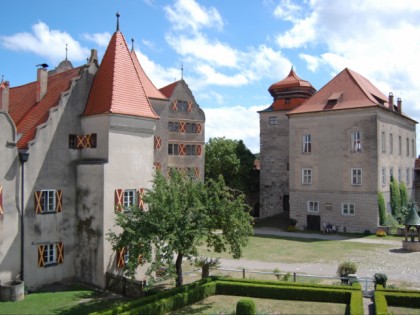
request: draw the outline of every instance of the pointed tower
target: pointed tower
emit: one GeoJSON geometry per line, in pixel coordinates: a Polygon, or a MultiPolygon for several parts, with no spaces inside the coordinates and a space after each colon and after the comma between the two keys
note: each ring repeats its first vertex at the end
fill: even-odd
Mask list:
{"type": "MultiPolygon", "coordinates": [[[[106,238],[107,231],[114,228],[117,211],[124,212],[134,205],[140,204],[144,188],[150,188],[154,173],[154,134],[158,117],[150,103],[130,51],[117,21],[117,30],[112,36],[102,61],[93,81],[81,122],[83,134],[77,137],[78,146],[83,147],[79,152],[81,158],[77,168],[77,189],[82,193],[78,199],[78,222],[89,222],[89,228],[79,233],[78,260],[75,267],[82,280],[104,288],[106,273],[120,274],[125,261],[117,259],[123,251],[115,252],[106,238]],[[85,234],[92,230],[94,235],[85,234]]],[[[144,269],[137,272],[139,280],[145,279],[144,269]]]]}
{"type": "Polygon", "coordinates": [[[273,103],[266,109],[259,112],[260,118],[260,206],[259,217],[263,218],[289,211],[289,125],[287,113],[301,105],[313,95],[316,91],[314,87],[307,81],[300,79],[292,68],[287,76],[282,80],[271,85],[268,90],[273,98],[273,103]]]}

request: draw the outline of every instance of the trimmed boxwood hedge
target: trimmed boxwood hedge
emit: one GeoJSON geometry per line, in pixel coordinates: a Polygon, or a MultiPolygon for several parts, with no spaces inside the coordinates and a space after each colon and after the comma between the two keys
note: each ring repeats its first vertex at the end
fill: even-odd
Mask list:
{"type": "Polygon", "coordinates": [[[399,306],[411,308],[420,308],[420,291],[409,290],[384,289],[382,285],[377,285],[377,287],[374,295],[374,299],[376,314],[388,314],[388,306],[399,306]]]}
{"type": "Polygon", "coordinates": [[[187,285],[182,287],[169,290],[147,297],[127,303],[113,309],[103,312],[98,312],[93,314],[109,315],[124,314],[164,314],[183,307],[197,302],[207,297],[217,294],[289,300],[314,301],[350,304],[350,314],[363,314],[363,301],[360,286],[336,286],[269,281],[243,280],[213,277],[187,285]]]}

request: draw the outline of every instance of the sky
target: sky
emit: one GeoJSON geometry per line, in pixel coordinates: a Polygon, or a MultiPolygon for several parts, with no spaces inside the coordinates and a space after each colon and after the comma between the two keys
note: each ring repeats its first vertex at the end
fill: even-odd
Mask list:
{"type": "MultiPolygon", "coordinates": [[[[183,77],[189,86],[197,102],[206,114],[206,140],[215,137],[242,140],[253,153],[259,152],[259,111],[268,107],[274,101],[268,91],[269,86],[287,76],[292,66],[300,78],[308,81],[318,90],[342,70],[347,67],[366,77],[386,95],[393,91],[395,98],[402,98],[403,112],[420,122],[420,1],[416,0],[295,0],[79,0],[67,1],[47,0],[37,1],[15,0],[2,3],[0,38],[0,74],[12,87],[36,81],[36,64],[47,63],[53,70],[66,56],[66,43],[68,60],[76,67],[85,64],[91,49],[97,49],[100,61],[116,28],[116,12],[120,14],[119,27],[130,47],[133,37],[135,51],[146,73],[159,89],[183,77]]],[[[420,136],[418,132],[417,145],[419,153],[420,136]]]]}

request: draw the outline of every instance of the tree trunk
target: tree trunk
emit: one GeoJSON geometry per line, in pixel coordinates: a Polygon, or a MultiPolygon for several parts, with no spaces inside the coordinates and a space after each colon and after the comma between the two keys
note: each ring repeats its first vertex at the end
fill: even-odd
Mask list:
{"type": "Polygon", "coordinates": [[[179,252],[176,261],[176,272],[177,276],[176,281],[176,287],[179,287],[183,285],[182,267],[183,254],[179,252]]]}

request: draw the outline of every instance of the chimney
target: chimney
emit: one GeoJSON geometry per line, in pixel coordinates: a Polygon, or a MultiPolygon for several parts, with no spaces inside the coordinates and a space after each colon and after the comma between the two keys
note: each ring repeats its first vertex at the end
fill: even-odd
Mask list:
{"type": "Polygon", "coordinates": [[[398,98],[397,101],[398,112],[401,114],[402,114],[402,99],[400,98],[398,98]]]}
{"type": "Polygon", "coordinates": [[[390,92],[389,95],[389,102],[388,100],[389,104],[389,109],[394,110],[394,97],[392,92],[390,92]]]}
{"type": "Polygon", "coordinates": [[[41,101],[47,92],[48,80],[48,70],[44,68],[38,68],[37,73],[37,83],[36,100],[37,102],[41,101]]]}
{"type": "Polygon", "coordinates": [[[3,111],[8,112],[9,106],[9,81],[3,81],[1,82],[0,83],[0,110],[3,111]]]}
{"type": "Polygon", "coordinates": [[[96,62],[97,64],[98,60],[97,51],[96,49],[91,49],[91,54],[88,62],[89,64],[92,63],[96,62]]]}

